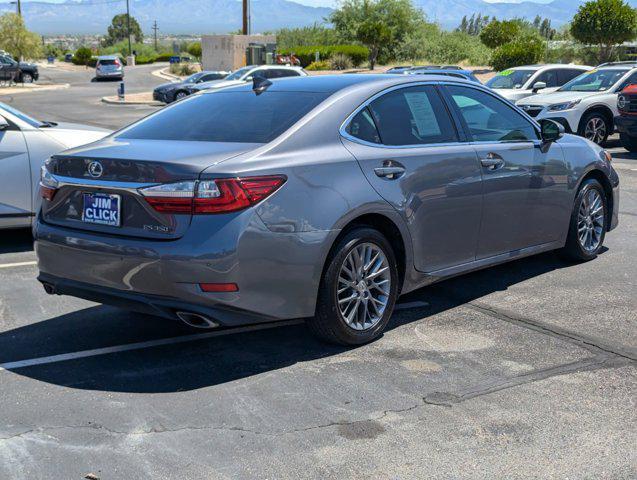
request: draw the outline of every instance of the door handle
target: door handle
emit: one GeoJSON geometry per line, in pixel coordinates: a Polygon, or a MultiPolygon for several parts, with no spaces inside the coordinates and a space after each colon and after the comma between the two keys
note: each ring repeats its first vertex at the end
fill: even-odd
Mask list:
{"type": "Polygon", "coordinates": [[[375,168],[374,172],[378,177],[390,179],[397,179],[405,173],[405,167],[399,163],[394,161],[390,160],[383,162],[383,166],[375,168]]]}
{"type": "Polygon", "coordinates": [[[480,159],[481,165],[486,168],[490,170],[496,170],[503,167],[505,163],[503,158],[499,155],[494,153],[490,153],[485,157],[480,159]]]}

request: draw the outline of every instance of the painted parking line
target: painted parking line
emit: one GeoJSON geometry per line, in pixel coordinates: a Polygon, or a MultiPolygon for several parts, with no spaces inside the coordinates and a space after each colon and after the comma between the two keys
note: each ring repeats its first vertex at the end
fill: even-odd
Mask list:
{"type": "Polygon", "coordinates": [[[28,261],[24,262],[18,262],[14,263],[0,264],[0,269],[14,268],[26,266],[33,266],[37,265],[37,261],[28,261]]]}
{"type": "MultiPolygon", "coordinates": [[[[289,326],[303,324],[304,320],[289,320],[279,322],[241,327],[226,330],[214,331],[196,334],[133,343],[86,350],[8,362],[0,364],[0,372],[5,371],[66,361],[124,352],[139,350],[161,346],[181,344],[211,338],[289,326]]],[[[426,302],[416,301],[397,304],[395,310],[418,308],[430,305],[426,302]]]]}

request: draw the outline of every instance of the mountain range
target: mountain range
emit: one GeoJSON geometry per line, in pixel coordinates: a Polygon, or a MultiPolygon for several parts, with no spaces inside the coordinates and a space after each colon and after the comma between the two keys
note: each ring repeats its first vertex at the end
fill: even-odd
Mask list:
{"type": "MultiPolygon", "coordinates": [[[[176,34],[199,33],[224,33],[238,30],[241,25],[241,0],[131,0],[131,15],[137,18],[145,32],[150,32],[153,22],[157,21],[160,32],[176,34]]],[[[32,30],[43,35],[60,34],[95,34],[104,33],[114,14],[126,12],[124,0],[120,4],[111,0],[67,0],[60,3],[52,3],[33,1],[23,2],[22,9],[27,26],[32,30]]],[[[451,29],[457,26],[464,15],[470,16],[474,13],[496,17],[501,19],[519,17],[533,18],[537,15],[550,18],[554,27],[568,23],[584,0],[556,0],[547,4],[539,4],[528,0],[520,3],[489,3],[482,0],[414,0],[415,4],[423,10],[429,20],[437,22],[444,28],[451,29]]],[[[298,27],[324,21],[332,10],[326,7],[313,7],[300,4],[290,0],[251,0],[251,22],[253,32],[269,31],[284,27],[298,27]]],[[[0,7],[0,14],[14,9],[14,5],[3,3],[0,7]]],[[[629,0],[630,4],[637,8],[637,0],[629,0]]]]}

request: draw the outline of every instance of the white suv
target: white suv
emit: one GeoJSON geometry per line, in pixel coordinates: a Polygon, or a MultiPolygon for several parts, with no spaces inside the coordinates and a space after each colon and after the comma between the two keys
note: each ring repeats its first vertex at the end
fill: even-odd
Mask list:
{"type": "Polygon", "coordinates": [[[554,91],[571,80],[585,72],[592,69],[594,67],[569,64],[550,64],[548,65],[536,65],[522,66],[509,69],[500,72],[486,83],[486,86],[492,89],[505,98],[513,102],[535,94],[542,89],[543,93],[554,91]]]}
{"type": "Polygon", "coordinates": [[[301,67],[278,65],[255,65],[243,67],[236,70],[223,79],[191,85],[187,89],[189,94],[195,93],[202,90],[214,89],[243,84],[252,80],[255,74],[267,79],[273,79],[309,75],[301,67]]]}
{"type": "Polygon", "coordinates": [[[614,118],[619,113],[617,107],[618,94],[628,85],[637,83],[637,62],[620,62],[604,64],[574,79],[553,93],[540,94],[525,98],[515,103],[528,114],[538,120],[547,118],[561,123],[569,133],[576,133],[596,143],[601,144],[605,142],[608,136],[614,132],[614,118]]]}

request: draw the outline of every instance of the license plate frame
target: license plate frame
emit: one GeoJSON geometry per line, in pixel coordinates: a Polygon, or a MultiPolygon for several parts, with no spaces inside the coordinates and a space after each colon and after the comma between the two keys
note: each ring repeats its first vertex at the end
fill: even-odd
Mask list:
{"type": "Polygon", "coordinates": [[[100,225],[114,227],[121,227],[121,213],[122,199],[121,195],[101,192],[82,192],[82,222],[90,224],[100,225]],[[114,201],[115,205],[111,205],[114,201]]]}

